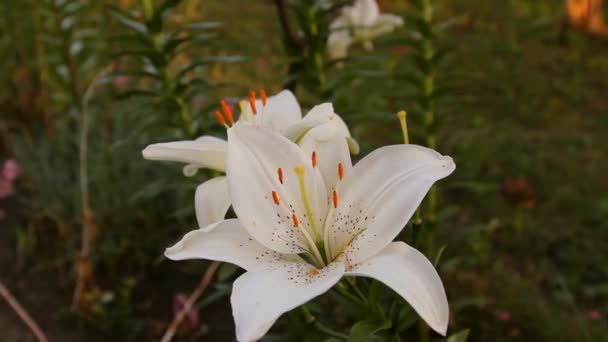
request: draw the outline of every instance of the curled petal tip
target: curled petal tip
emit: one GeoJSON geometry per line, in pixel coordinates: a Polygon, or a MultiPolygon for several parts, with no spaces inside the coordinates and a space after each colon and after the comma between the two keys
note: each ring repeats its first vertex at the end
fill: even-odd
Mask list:
{"type": "Polygon", "coordinates": [[[346,137],[350,153],[354,155],[358,155],[360,152],[360,148],[359,144],[355,139],[351,137],[346,137]]]}
{"type": "Polygon", "coordinates": [[[177,256],[184,248],[183,242],[181,241],[170,247],[165,249],[164,255],[168,258],[172,260],[179,260],[177,256]]]}

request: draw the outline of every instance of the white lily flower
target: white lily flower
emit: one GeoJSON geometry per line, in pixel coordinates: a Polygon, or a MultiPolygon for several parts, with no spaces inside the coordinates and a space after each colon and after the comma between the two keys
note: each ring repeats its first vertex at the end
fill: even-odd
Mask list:
{"type": "MultiPolygon", "coordinates": [[[[253,114],[252,107],[242,103],[240,122],[248,122],[271,129],[301,144],[305,151],[309,152],[318,147],[321,158],[325,157],[324,151],[328,141],[335,137],[339,137],[346,140],[352,152],[356,154],[359,150],[359,146],[351,136],[348,128],[342,119],[334,113],[333,106],[328,103],[314,107],[307,115],[302,118],[302,111],[297,100],[291,91],[284,90],[276,95],[266,98],[252,100],[257,113],[253,114]]],[[[207,168],[225,173],[226,153],[226,140],[210,136],[202,136],[195,140],[189,141],[179,141],[151,144],[142,151],[144,158],[154,160],[176,161],[187,163],[183,170],[185,176],[192,176],[201,168],[207,168]]],[[[199,227],[204,227],[223,219],[230,206],[227,183],[225,177],[218,177],[207,181],[197,187],[195,198],[195,205],[199,227]]]]}
{"type": "Polygon", "coordinates": [[[254,341],[262,337],[282,314],[299,306],[329,290],[344,276],[359,276],[377,279],[401,295],[434,330],[445,336],[449,315],[448,303],[442,283],[434,267],[425,256],[403,242],[392,242],[411,217],[434,182],[450,174],[455,168],[452,159],[427,148],[414,145],[396,145],[383,147],[371,153],[353,167],[345,139],[337,139],[326,147],[324,160],[318,158],[315,151],[309,155],[287,138],[266,129],[246,124],[236,124],[228,132],[227,178],[233,207],[238,216],[186,234],[178,243],[166,250],[165,255],[174,260],[199,258],[234,263],[247,271],[234,282],[231,300],[238,341],[254,341]],[[323,169],[322,163],[330,165],[323,169]]]}
{"type": "Polygon", "coordinates": [[[398,27],[403,25],[403,18],[397,15],[381,13],[376,0],[356,0],[352,6],[345,6],[340,14],[330,25],[331,32],[328,39],[328,51],[330,58],[334,59],[343,58],[347,55],[347,51],[351,44],[360,42],[367,51],[373,49],[373,45],[372,40],[381,35],[389,33],[398,27]]]}

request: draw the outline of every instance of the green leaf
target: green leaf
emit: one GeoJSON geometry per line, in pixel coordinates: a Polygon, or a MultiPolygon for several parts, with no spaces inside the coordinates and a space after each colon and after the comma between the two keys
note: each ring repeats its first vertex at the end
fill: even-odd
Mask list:
{"type": "Polygon", "coordinates": [[[469,329],[465,329],[453,334],[446,339],[446,342],[466,342],[468,338],[470,331],[469,329]]]}
{"type": "Polygon", "coordinates": [[[399,312],[396,321],[394,330],[400,333],[401,332],[406,330],[414,324],[418,320],[418,316],[414,310],[409,305],[405,305],[399,312]]]}
{"type": "Polygon", "coordinates": [[[378,338],[377,333],[391,328],[392,322],[387,320],[383,321],[375,321],[365,320],[358,322],[352,327],[348,338],[348,342],[361,342],[373,340],[378,338]]]}
{"type": "Polygon", "coordinates": [[[447,244],[444,244],[439,250],[436,255],[433,263],[436,268],[447,246],[447,244]]]}

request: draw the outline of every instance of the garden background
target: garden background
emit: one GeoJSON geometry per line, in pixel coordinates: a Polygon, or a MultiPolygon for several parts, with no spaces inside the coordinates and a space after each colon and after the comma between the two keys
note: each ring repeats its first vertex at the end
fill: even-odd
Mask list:
{"type": "MultiPolygon", "coordinates": [[[[222,99],[237,100],[263,88],[269,95],[292,86],[304,109],[329,100],[361,145],[361,156],[380,146],[403,142],[396,111],[407,110],[411,143],[429,145],[454,159],[458,168],[437,190],[437,217],[428,253],[443,252],[438,266],[451,306],[450,332],[470,329],[469,341],[595,341],[608,340],[608,129],[608,39],[600,35],[588,35],[567,25],[564,2],[544,0],[487,0],[433,1],[432,21],[426,21],[423,9],[430,1],[379,1],[382,11],[404,16],[405,25],[375,40],[372,52],[353,45],[347,59],[317,64],[307,51],[324,53],[323,36],[305,25],[314,19],[324,23],[338,12],[341,1],[220,1],[2,0],[0,24],[0,163],[15,170],[14,179],[4,180],[0,205],[0,280],[53,341],[159,340],[209,264],[205,261],[171,262],[162,251],[196,226],[192,201],[196,186],[212,173],[185,178],[180,164],[145,161],[140,152],[149,143],[192,138],[202,134],[226,135],[213,114],[222,99]],[[298,7],[323,2],[331,3],[310,18],[297,17],[298,7]],[[280,21],[280,3],[285,3],[288,25],[280,21]],[[425,59],[426,44],[433,44],[432,59],[425,59]],[[74,297],[76,283],[83,288],[76,305],[74,297]],[[424,88],[430,74],[434,91],[424,88]],[[429,123],[428,108],[435,114],[429,123]]],[[[242,271],[224,263],[177,333],[178,340],[231,341],[235,333],[228,301],[231,281],[242,271]]],[[[0,329],[3,341],[31,341],[35,338],[6,302],[0,302],[0,329]]],[[[274,326],[267,340],[317,340],[291,313],[274,326]]],[[[346,333],[353,321],[324,317],[346,333]]],[[[414,327],[403,336],[418,337],[414,327]]],[[[411,239],[409,226],[404,238],[411,239]]]]}

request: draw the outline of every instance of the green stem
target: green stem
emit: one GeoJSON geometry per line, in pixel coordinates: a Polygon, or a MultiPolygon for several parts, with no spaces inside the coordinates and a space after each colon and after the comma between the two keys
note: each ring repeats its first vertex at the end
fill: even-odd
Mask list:
{"type": "Polygon", "coordinates": [[[301,305],[301,309],[305,317],[307,324],[313,324],[315,328],[321,332],[334,337],[344,339],[348,339],[348,336],[344,334],[334,330],[326,326],[317,320],[316,318],[310,311],[306,305],[301,305]]]}
{"type": "Polygon", "coordinates": [[[344,285],[343,281],[341,281],[336,284],[335,288],[337,292],[346,298],[350,300],[356,304],[361,306],[366,307],[367,305],[364,301],[357,297],[352,295],[348,289],[346,285],[344,285]]]}

